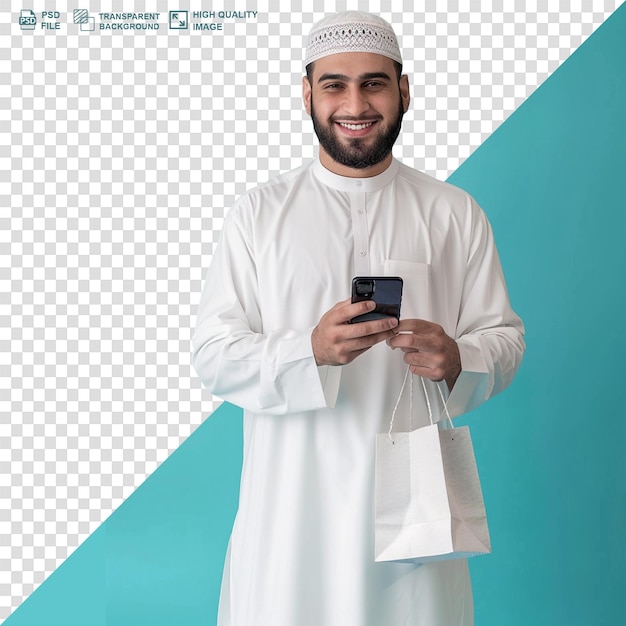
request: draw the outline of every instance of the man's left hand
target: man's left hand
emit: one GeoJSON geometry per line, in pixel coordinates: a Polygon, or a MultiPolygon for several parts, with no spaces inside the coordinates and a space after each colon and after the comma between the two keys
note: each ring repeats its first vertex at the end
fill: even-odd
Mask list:
{"type": "Polygon", "coordinates": [[[395,336],[387,340],[387,344],[393,348],[400,348],[405,353],[404,360],[409,366],[412,373],[435,381],[445,380],[450,391],[451,391],[461,371],[461,362],[459,350],[455,341],[447,335],[441,326],[435,323],[419,319],[404,319],[394,330],[395,336]]]}

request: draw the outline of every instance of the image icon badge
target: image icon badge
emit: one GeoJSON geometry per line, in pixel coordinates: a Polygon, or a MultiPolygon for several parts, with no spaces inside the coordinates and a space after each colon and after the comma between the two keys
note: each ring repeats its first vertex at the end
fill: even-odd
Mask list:
{"type": "Polygon", "coordinates": [[[188,19],[188,11],[184,10],[178,11],[169,11],[169,28],[174,29],[181,30],[189,28],[188,19]]]}

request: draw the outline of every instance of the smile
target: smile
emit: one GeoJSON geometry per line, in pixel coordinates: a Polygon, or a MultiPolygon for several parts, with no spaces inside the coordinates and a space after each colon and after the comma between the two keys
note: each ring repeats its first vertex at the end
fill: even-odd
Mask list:
{"type": "Polygon", "coordinates": [[[337,122],[339,125],[349,130],[361,130],[369,127],[375,123],[376,122],[370,122],[357,124],[351,123],[337,122]]]}

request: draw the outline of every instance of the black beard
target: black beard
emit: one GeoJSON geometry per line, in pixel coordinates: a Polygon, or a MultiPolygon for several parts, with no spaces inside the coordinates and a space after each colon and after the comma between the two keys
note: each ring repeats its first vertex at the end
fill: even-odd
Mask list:
{"type": "Polygon", "coordinates": [[[404,112],[401,99],[400,99],[397,116],[389,125],[387,131],[382,134],[377,142],[368,150],[360,138],[353,138],[349,140],[349,145],[344,147],[337,138],[333,129],[332,122],[328,126],[324,126],[314,112],[313,100],[311,100],[311,116],[315,133],[321,146],[333,160],[347,167],[357,169],[365,169],[376,165],[381,162],[390,154],[400,132],[404,112]]]}

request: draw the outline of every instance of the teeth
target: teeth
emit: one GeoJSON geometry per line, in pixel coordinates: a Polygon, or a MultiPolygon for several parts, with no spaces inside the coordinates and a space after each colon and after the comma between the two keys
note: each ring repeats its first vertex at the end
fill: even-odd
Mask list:
{"type": "Polygon", "coordinates": [[[369,122],[371,123],[354,124],[344,123],[339,123],[341,126],[350,130],[360,130],[368,127],[372,125],[374,122],[369,122]]]}

